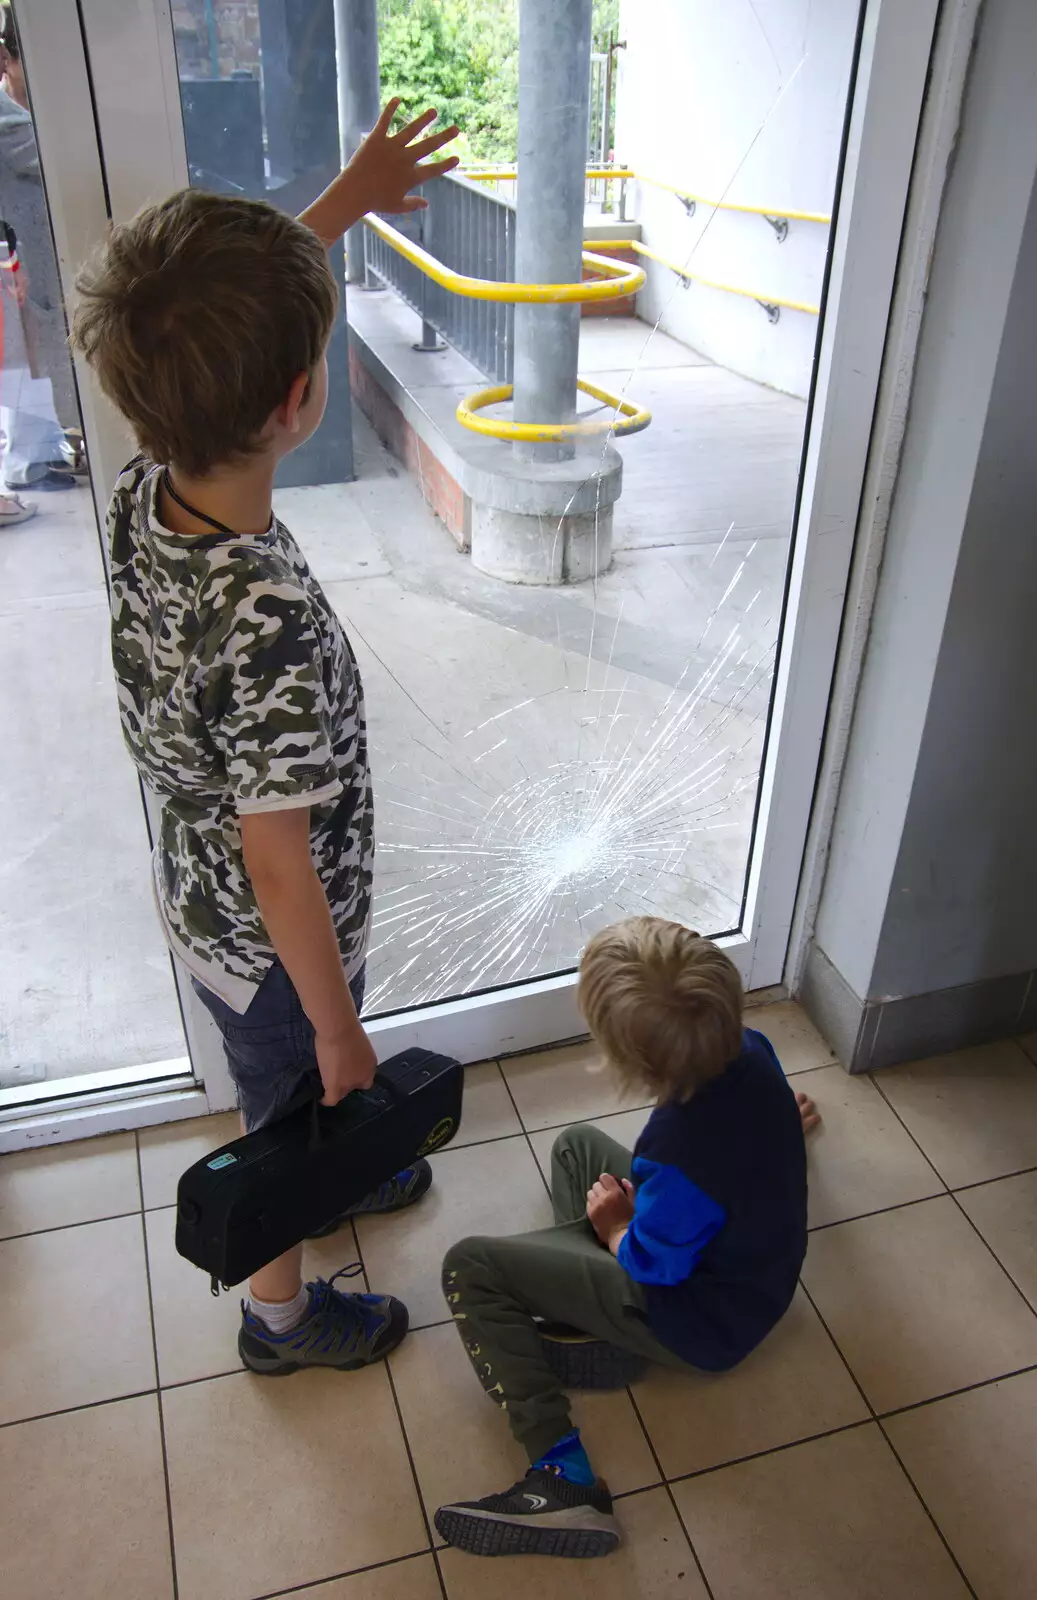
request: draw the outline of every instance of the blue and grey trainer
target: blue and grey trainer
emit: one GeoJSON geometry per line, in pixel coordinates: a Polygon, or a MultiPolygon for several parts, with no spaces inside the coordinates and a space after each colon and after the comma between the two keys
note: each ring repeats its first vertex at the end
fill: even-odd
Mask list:
{"type": "Polygon", "coordinates": [[[448,1504],[438,1508],[434,1520],[437,1531],[449,1545],[472,1554],[487,1556],[527,1554],[582,1559],[610,1555],[622,1541],[614,1514],[612,1498],[604,1482],[587,1485],[571,1483],[558,1475],[532,1467],[524,1479],[502,1494],[490,1495],[480,1500],[448,1504]]]}
{"type": "Polygon", "coordinates": [[[401,1210],[412,1205],[422,1198],[432,1184],[432,1170],[427,1160],[419,1158],[414,1164],[398,1173],[322,1227],[307,1235],[311,1239],[319,1239],[332,1234],[349,1219],[356,1216],[388,1213],[401,1210]]]}
{"type": "Polygon", "coordinates": [[[311,1300],[308,1315],[287,1333],[276,1335],[242,1303],[242,1321],[238,1336],[238,1350],[245,1367],[258,1374],[272,1376],[288,1375],[305,1367],[329,1367],[341,1370],[356,1370],[382,1360],[402,1342],[410,1322],[406,1305],[392,1296],[343,1293],[333,1287],[338,1277],[355,1276],[362,1270],[358,1262],[335,1273],[329,1281],[319,1278],[306,1285],[311,1300]]]}

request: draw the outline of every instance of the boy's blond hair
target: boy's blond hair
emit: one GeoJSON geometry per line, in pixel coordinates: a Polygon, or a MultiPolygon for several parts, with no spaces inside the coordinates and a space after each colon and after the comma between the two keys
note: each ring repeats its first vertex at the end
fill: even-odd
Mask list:
{"type": "Polygon", "coordinates": [[[257,449],[265,425],[300,373],[313,373],[321,360],[334,323],[338,295],[324,246],[307,227],[263,202],[184,190],[111,230],[101,254],[80,274],[72,340],[96,371],[102,388],[130,423],[141,449],[155,461],[200,478],[217,466],[246,458],[257,449]]]}
{"type": "Polygon", "coordinates": [[[700,1086],[719,1075],[741,1049],[743,992],[740,976],[730,959],[714,943],[677,923],[642,915],[607,928],[590,940],[581,959],[578,990],[579,1004],[593,1037],[624,1082],[646,1086],[661,1100],[688,1100],[700,1086]]]}

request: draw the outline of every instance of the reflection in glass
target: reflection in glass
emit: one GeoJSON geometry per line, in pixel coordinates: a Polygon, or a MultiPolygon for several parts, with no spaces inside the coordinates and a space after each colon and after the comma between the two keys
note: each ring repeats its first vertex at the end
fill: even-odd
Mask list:
{"type": "Polygon", "coordinates": [[[0,1088],[30,1089],[34,1082],[182,1058],[186,1051],[174,986],[151,899],[147,835],[138,786],[122,746],[109,653],[109,620],[102,561],[82,439],[45,189],[13,21],[5,11],[2,30],[4,79],[0,94],[0,420],[4,490],[0,503],[0,737],[5,778],[0,793],[0,1088]]]}

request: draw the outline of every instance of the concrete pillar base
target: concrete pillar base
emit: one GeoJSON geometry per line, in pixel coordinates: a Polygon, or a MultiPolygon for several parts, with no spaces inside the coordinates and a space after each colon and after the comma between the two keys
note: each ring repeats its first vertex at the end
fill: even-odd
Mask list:
{"type": "Polygon", "coordinates": [[[554,463],[519,462],[502,450],[492,466],[482,463],[469,482],[472,564],[484,573],[505,582],[534,585],[558,585],[585,581],[608,571],[612,558],[613,507],[621,491],[622,463],[616,449],[597,447],[573,461],[554,463]]]}
{"type": "Polygon", "coordinates": [[[538,516],[501,510],[473,503],[471,510],[471,559],[474,566],[488,575],[509,583],[533,585],[559,585],[584,581],[605,572],[612,562],[612,506],[594,514],[560,517],[538,516]]]}

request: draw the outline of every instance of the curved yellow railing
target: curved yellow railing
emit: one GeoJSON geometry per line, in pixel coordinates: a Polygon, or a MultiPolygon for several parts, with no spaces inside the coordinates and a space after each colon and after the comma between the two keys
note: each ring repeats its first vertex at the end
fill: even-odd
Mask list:
{"type": "MultiPolygon", "coordinates": [[[[643,270],[584,249],[582,257],[583,266],[600,274],[596,279],[564,284],[527,284],[477,278],[454,272],[381,218],[369,213],[363,220],[387,244],[443,288],[464,297],[499,303],[580,303],[623,297],[636,292],[647,280],[643,270]]],[[[650,425],[651,411],[578,377],[577,388],[612,409],[613,417],[562,423],[522,423],[478,416],[482,409],[512,398],[513,385],[502,385],[477,391],[459,402],[456,413],[458,421],[468,429],[495,438],[512,441],[544,442],[605,434],[630,435],[650,425]]]]}
{"type": "MultiPolygon", "coordinates": [[[[719,209],[771,218],[800,221],[828,225],[831,221],[831,215],[782,207],[750,205],[726,200],[714,200],[651,177],[630,168],[601,166],[586,169],[586,177],[590,180],[635,180],[667,191],[695,205],[700,204],[714,210],[719,209]]],[[[464,169],[459,175],[474,181],[510,181],[517,178],[517,166],[503,166],[495,167],[464,169]]]]}
{"type": "Polygon", "coordinates": [[[601,275],[584,282],[555,284],[526,284],[472,277],[453,271],[379,217],[369,213],[364,219],[367,226],[395,250],[446,290],[468,298],[501,303],[580,303],[621,298],[636,292],[645,284],[646,276],[642,269],[584,250],[582,259],[584,267],[601,275]]]}
{"type": "Polygon", "coordinates": [[[811,303],[797,301],[706,277],[663,256],[638,240],[607,239],[594,242],[611,248],[629,250],[653,260],[666,267],[687,282],[696,282],[704,286],[752,299],[765,307],[782,307],[812,315],[819,315],[819,307],[811,303]]]}
{"type": "Polygon", "coordinates": [[[503,419],[489,419],[476,414],[485,408],[512,399],[513,385],[507,384],[485,388],[466,397],[457,407],[456,418],[463,426],[481,434],[510,441],[543,442],[607,434],[630,435],[646,428],[652,420],[649,408],[618,396],[584,379],[577,378],[577,389],[601,402],[613,411],[613,417],[556,424],[520,423],[503,419]],[[617,420],[617,412],[623,420],[617,420]]]}

